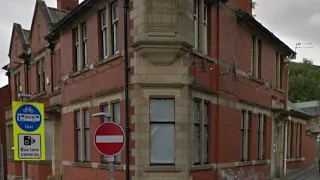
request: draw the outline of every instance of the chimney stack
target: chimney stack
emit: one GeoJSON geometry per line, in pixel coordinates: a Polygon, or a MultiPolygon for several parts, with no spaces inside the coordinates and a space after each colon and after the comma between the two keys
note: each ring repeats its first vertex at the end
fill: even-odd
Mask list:
{"type": "Polygon", "coordinates": [[[253,6],[252,8],[253,5],[252,0],[237,0],[237,4],[238,8],[252,15],[252,10],[253,6]]]}
{"type": "Polygon", "coordinates": [[[79,5],[79,0],[57,0],[57,9],[65,11],[69,11],[68,12],[75,8],[75,7],[79,5]]]}

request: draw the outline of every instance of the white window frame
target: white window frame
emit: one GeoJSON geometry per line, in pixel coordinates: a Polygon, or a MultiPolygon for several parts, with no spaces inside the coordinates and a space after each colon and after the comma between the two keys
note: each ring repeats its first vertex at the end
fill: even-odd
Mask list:
{"type": "Polygon", "coordinates": [[[115,54],[119,52],[119,12],[118,3],[117,1],[111,5],[112,22],[112,26],[113,30],[112,29],[113,35],[112,33],[113,43],[113,54],[115,54]],[[115,9],[115,7],[117,11],[118,12],[114,13],[115,9]]]}
{"type": "Polygon", "coordinates": [[[86,22],[84,22],[81,27],[82,28],[81,32],[82,50],[82,61],[81,65],[83,69],[84,68],[87,67],[88,63],[87,50],[87,27],[86,22]]]}
{"type": "Polygon", "coordinates": [[[199,0],[194,0],[193,14],[194,20],[194,38],[195,44],[194,48],[195,50],[199,50],[199,21],[198,23],[199,19],[199,0]]]}
{"type": "Polygon", "coordinates": [[[194,50],[199,51],[205,54],[208,54],[208,6],[209,5],[205,4],[204,0],[194,0],[193,3],[193,9],[194,29],[194,41],[195,45],[194,46],[194,50]]]}
{"type": "Polygon", "coordinates": [[[202,162],[201,159],[201,145],[202,147],[201,138],[202,137],[201,134],[202,130],[201,125],[201,117],[202,119],[201,112],[201,100],[195,100],[194,103],[194,139],[195,137],[194,142],[198,141],[198,144],[194,143],[194,164],[199,164],[202,162]],[[198,106],[195,105],[199,104],[198,105],[198,106]]]}
{"type": "Polygon", "coordinates": [[[203,20],[203,37],[204,35],[203,42],[203,52],[204,54],[208,54],[208,7],[205,3],[204,5],[203,20]]]}
{"type": "Polygon", "coordinates": [[[81,108],[83,109],[78,109],[74,111],[75,126],[76,134],[75,132],[76,139],[75,137],[76,143],[75,141],[76,145],[75,147],[76,149],[76,155],[75,160],[78,162],[90,162],[90,113],[89,108],[81,108]],[[87,125],[86,122],[86,117],[85,113],[87,112],[88,114],[87,118],[88,116],[87,125]],[[87,133],[89,134],[89,138],[87,140],[86,137],[87,133]],[[80,142],[79,143],[78,138],[80,138],[80,142]],[[79,131],[79,135],[78,133],[79,131]]]}
{"type": "Polygon", "coordinates": [[[197,138],[198,143],[195,143],[197,139],[194,139],[194,149],[193,160],[195,165],[199,165],[208,164],[209,162],[209,147],[210,141],[209,143],[210,123],[210,102],[200,99],[195,99],[194,102],[194,138],[197,138]]]}
{"type": "Polygon", "coordinates": [[[265,137],[267,122],[266,115],[262,114],[258,114],[258,160],[264,160],[265,158],[265,143],[266,137],[265,137]]]}
{"type": "MultiPolygon", "coordinates": [[[[173,154],[167,153],[166,157],[169,159],[163,160],[155,160],[155,158],[151,158],[157,156],[156,152],[153,151],[153,144],[155,144],[159,145],[160,144],[152,140],[153,134],[162,127],[172,127],[169,129],[173,131],[174,132],[170,132],[175,136],[175,99],[173,98],[150,98],[149,102],[150,104],[149,108],[150,114],[150,155],[149,159],[150,165],[174,165],[175,163],[175,137],[171,137],[171,138],[167,140],[166,147],[168,151],[172,151],[173,154]],[[156,113],[153,111],[160,111],[164,109],[158,108],[152,109],[153,103],[160,102],[164,101],[171,101],[172,104],[173,102],[173,113],[173,117],[170,117],[170,119],[162,120],[154,120],[152,117],[154,116],[151,114],[156,113]],[[153,127],[157,127],[155,128],[153,130],[153,127]]],[[[159,114],[165,114],[163,112],[159,114]]]]}
{"type": "Polygon", "coordinates": [[[81,68],[81,64],[79,63],[80,59],[80,55],[81,51],[80,50],[80,45],[79,34],[80,32],[78,26],[74,31],[74,37],[75,43],[74,41],[75,45],[74,43],[75,49],[75,60],[74,58],[75,65],[74,63],[75,67],[75,71],[79,71],[81,68]]]}
{"type": "Polygon", "coordinates": [[[252,120],[253,112],[249,110],[242,110],[241,113],[241,133],[242,131],[241,140],[241,148],[240,161],[250,161],[251,147],[251,140],[252,124],[252,120]]]}
{"type": "Polygon", "coordinates": [[[108,57],[109,53],[108,52],[109,45],[108,47],[108,38],[109,40],[108,33],[108,14],[106,9],[105,9],[101,12],[100,16],[101,26],[101,30],[102,46],[102,55],[104,59],[108,57]],[[103,21],[103,20],[103,16],[105,19],[105,25],[103,21]]]}

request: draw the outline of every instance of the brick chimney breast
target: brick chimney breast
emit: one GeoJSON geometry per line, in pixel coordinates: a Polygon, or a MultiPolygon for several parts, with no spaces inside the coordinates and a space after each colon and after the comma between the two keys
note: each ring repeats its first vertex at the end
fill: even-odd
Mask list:
{"type": "Polygon", "coordinates": [[[79,5],[79,0],[57,0],[57,9],[60,10],[66,11],[70,11],[75,8],[75,7],[79,5]]]}

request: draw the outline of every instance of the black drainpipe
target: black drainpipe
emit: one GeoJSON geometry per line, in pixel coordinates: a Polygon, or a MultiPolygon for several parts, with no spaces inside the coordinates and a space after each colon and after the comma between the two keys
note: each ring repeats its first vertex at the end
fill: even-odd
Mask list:
{"type": "Polygon", "coordinates": [[[125,127],[126,139],[125,143],[126,147],[126,180],[130,180],[130,148],[129,144],[130,140],[130,136],[129,117],[129,74],[130,68],[129,70],[128,50],[128,16],[129,0],[124,0],[123,6],[124,10],[124,49],[125,73],[125,127]]]}
{"type": "Polygon", "coordinates": [[[9,90],[9,94],[10,106],[12,102],[11,93],[11,82],[10,73],[10,69],[8,68],[5,70],[7,71],[5,75],[8,77],[8,82],[9,90]]]}
{"type": "Polygon", "coordinates": [[[55,47],[55,43],[51,41],[48,40],[48,47],[50,50],[50,62],[51,66],[50,64],[51,74],[51,91],[53,94],[54,90],[54,81],[53,83],[54,79],[54,71],[53,64],[54,66],[53,59],[54,51],[55,47]]]}
{"type": "Polygon", "coordinates": [[[24,58],[24,62],[26,71],[26,94],[29,94],[29,72],[30,64],[30,60],[28,55],[27,54],[24,58]]]}

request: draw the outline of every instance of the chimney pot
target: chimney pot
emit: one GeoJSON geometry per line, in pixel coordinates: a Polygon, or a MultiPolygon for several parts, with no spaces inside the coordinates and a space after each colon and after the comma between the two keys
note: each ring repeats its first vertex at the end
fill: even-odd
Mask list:
{"type": "Polygon", "coordinates": [[[79,5],[79,0],[57,0],[57,9],[65,11],[70,11],[79,5]]]}

